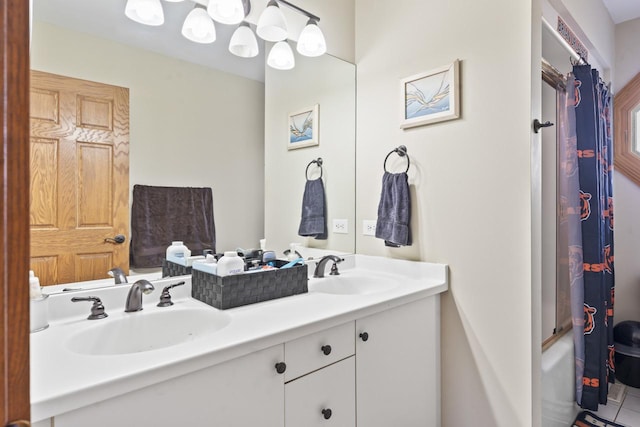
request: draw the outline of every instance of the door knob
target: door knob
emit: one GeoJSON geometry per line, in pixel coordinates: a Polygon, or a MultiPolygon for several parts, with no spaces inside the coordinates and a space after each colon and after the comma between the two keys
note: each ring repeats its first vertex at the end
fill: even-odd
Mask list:
{"type": "Polygon", "coordinates": [[[326,409],[322,409],[322,411],[321,412],[324,418],[325,419],[327,420],[331,418],[332,414],[332,410],[328,408],[326,409]]]}
{"type": "Polygon", "coordinates": [[[366,342],[369,338],[369,334],[366,332],[362,332],[364,333],[360,333],[359,336],[362,340],[366,342]]]}
{"type": "Polygon", "coordinates": [[[121,244],[125,242],[126,241],[126,237],[120,233],[112,238],[110,237],[104,239],[104,241],[110,243],[121,244]]]}
{"type": "Polygon", "coordinates": [[[321,351],[322,351],[324,355],[329,355],[331,353],[332,349],[330,345],[325,345],[321,347],[321,351]]]}
{"type": "Polygon", "coordinates": [[[286,370],[286,364],[283,362],[279,362],[275,364],[275,366],[276,372],[279,374],[283,374],[286,370]]]}

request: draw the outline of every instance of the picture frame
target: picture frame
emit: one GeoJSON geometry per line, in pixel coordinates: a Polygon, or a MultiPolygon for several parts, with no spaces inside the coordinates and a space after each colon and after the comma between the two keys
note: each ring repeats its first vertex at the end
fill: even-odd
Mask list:
{"type": "Polygon", "coordinates": [[[319,145],[319,103],[315,105],[292,112],[288,116],[288,135],[287,144],[288,150],[297,149],[306,147],[319,145]]]}
{"type": "Polygon", "coordinates": [[[429,71],[413,75],[401,80],[401,118],[400,127],[403,129],[460,118],[459,59],[449,64],[429,71]]]}

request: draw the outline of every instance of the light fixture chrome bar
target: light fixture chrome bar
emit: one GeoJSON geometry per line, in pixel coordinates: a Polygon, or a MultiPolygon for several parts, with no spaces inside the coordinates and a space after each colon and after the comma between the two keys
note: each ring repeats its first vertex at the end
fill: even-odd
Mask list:
{"type": "Polygon", "coordinates": [[[298,12],[306,16],[311,19],[315,20],[317,22],[321,21],[319,17],[293,4],[286,0],[275,0],[279,3],[281,3],[298,12]]]}

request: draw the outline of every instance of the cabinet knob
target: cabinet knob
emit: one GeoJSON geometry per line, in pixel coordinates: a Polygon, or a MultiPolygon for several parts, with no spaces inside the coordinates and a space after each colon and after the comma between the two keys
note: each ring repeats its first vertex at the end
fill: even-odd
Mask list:
{"type": "Polygon", "coordinates": [[[362,340],[366,342],[369,338],[369,336],[367,332],[363,332],[359,334],[359,336],[362,340]]]}
{"type": "Polygon", "coordinates": [[[279,362],[275,364],[275,366],[276,372],[279,374],[283,374],[286,370],[286,364],[283,362],[279,362]]]}
{"type": "Polygon", "coordinates": [[[321,347],[321,351],[322,351],[324,355],[329,355],[331,353],[332,349],[330,345],[325,345],[321,347]]]}
{"type": "Polygon", "coordinates": [[[330,419],[332,415],[332,410],[328,408],[327,409],[323,409],[322,412],[323,415],[326,420],[330,419]]]}

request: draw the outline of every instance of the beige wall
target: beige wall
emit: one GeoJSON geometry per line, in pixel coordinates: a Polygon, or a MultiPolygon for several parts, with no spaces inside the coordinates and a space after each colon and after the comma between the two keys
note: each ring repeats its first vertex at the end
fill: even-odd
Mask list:
{"type": "MultiPolygon", "coordinates": [[[[640,320],[640,263],[637,258],[640,253],[640,187],[620,173],[616,173],[614,184],[615,210],[615,256],[616,278],[616,290],[615,323],[625,320],[640,320]]],[[[614,91],[619,92],[640,70],[640,18],[617,25],[615,31],[616,46],[615,79],[614,91]]]]}
{"type": "Polygon", "coordinates": [[[539,59],[539,39],[532,42],[532,23],[535,1],[497,0],[490,2],[420,0],[386,1],[356,0],[356,63],[358,68],[357,139],[357,221],[375,219],[382,174],[382,160],[389,151],[402,143],[407,146],[411,161],[413,247],[388,250],[380,239],[358,235],[357,252],[361,253],[446,263],[450,265],[450,290],[442,300],[442,426],[532,426],[534,376],[539,374],[539,365],[532,362],[532,337],[540,332],[533,326],[531,252],[532,241],[531,160],[531,113],[533,101],[532,84],[532,69],[539,70],[539,60],[532,67],[532,48],[539,59]],[[402,131],[399,127],[399,79],[449,63],[457,58],[461,60],[462,119],[402,131]]]}
{"type": "Polygon", "coordinates": [[[213,187],[218,252],[239,247],[258,247],[258,240],[264,236],[263,223],[264,202],[263,189],[264,87],[261,83],[138,49],[35,21],[32,44],[31,65],[33,69],[130,88],[130,184],[213,187]]]}

